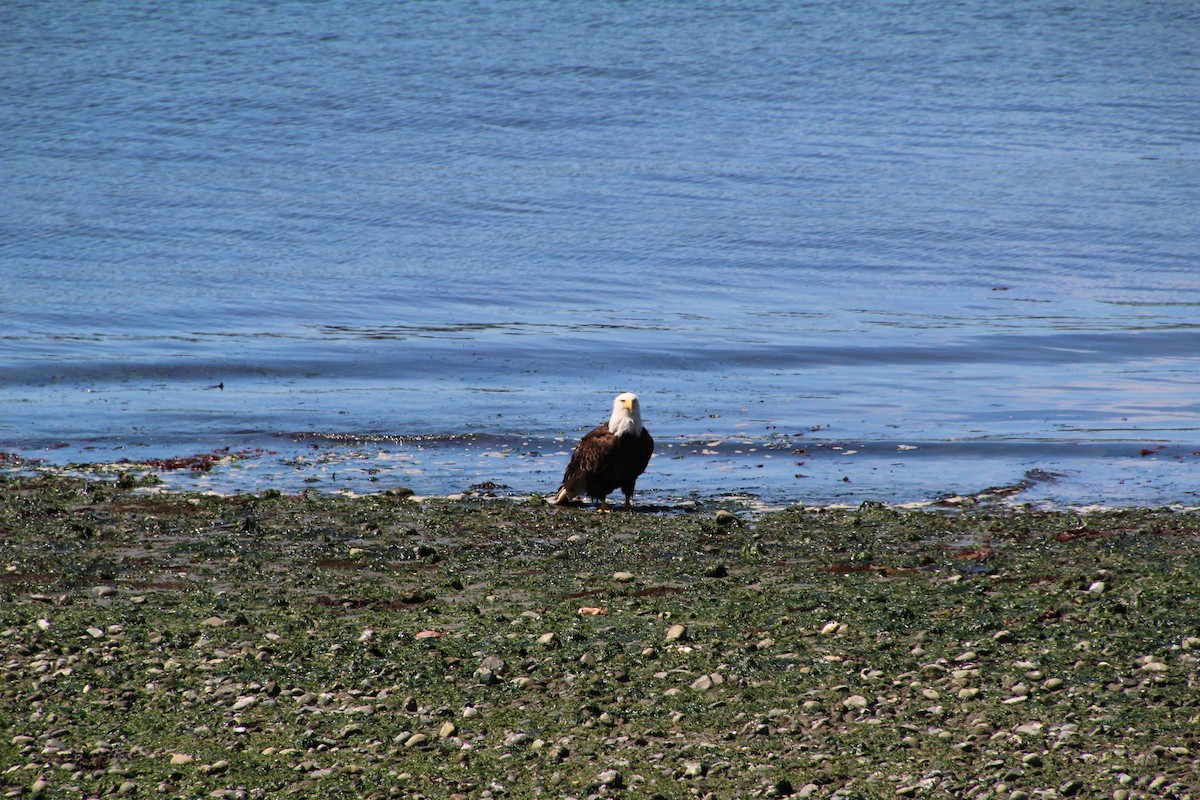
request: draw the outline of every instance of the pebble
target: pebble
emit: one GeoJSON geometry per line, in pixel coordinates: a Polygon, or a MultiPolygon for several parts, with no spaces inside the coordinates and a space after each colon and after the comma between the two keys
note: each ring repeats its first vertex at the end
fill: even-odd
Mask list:
{"type": "Polygon", "coordinates": [[[196,759],[193,755],[181,753],[173,753],[170,759],[170,763],[173,765],[184,765],[193,763],[196,759]]]}
{"type": "Polygon", "coordinates": [[[628,583],[634,581],[634,576],[632,573],[625,571],[618,571],[613,573],[612,578],[616,583],[628,583]]]}
{"type": "Polygon", "coordinates": [[[553,646],[557,644],[557,638],[555,632],[547,632],[538,637],[537,643],[544,646],[553,646]]]}
{"type": "Polygon", "coordinates": [[[35,797],[42,795],[48,787],[48,783],[41,777],[38,777],[32,784],[30,788],[30,794],[35,797]]]}
{"type": "Polygon", "coordinates": [[[246,695],[238,698],[231,707],[231,711],[241,711],[253,705],[258,702],[258,697],[254,695],[246,695]]]}
{"type": "Polygon", "coordinates": [[[470,720],[479,718],[481,716],[481,712],[476,708],[472,706],[465,706],[461,713],[462,718],[470,720]]]}
{"type": "Polygon", "coordinates": [[[1068,796],[1073,796],[1079,793],[1079,792],[1084,786],[1083,782],[1077,779],[1072,779],[1063,783],[1058,790],[1061,795],[1068,796]]]}
{"type": "Polygon", "coordinates": [[[741,523],[740,518],[732,512],[723,509],[717,511],[715,515],[715,520],[718,525],[723,527],[741,523]]]}
{"type": "Polygon", "coordinates": [[[597,781],[600,785],[612,788],[619,788],[622,784],[622,776],[620,772],[616,770],[610,769],[601,772],[597,777],[597,781]]]}
{"type": "Polygon", "coordinates": [[[686,639],[687,631],[684,625],[676,623],[670,626],[667,631],[665,637],[668,642],[675,641],[681,641],[686,639]]]}
{"type": "Polygon", "coordinates": [[[438,638],[445,636],[445,633],[433,630],[423,630],[413,635],[417,639],[438,638]]]}
{"type": "Polygon", "coordinates": [[[422,733],[415,733],[406,739],[404,743],[404,747],[409,748],[415,748],[427,744],[429,741],[429,737],[422,733]]]}
{"type": "Polygon", "coordinates": [[[691,683],[691,688],[698,691],[706,691],[712,688],[714,684],[710,676],[706,675],[703,675],[691,683]]]}
{"type": "Polygon", "coordinates": [[[869,704],[867,698],[858,694],[847,697],[843,702],[843,706],[852,710],[865,708],[869,704]]]}
{"type": "Polygon", "coordinates": [[[439,729],[438,734],[438,738],[442,739],[446,739],[452,736],[457,732],[457,728],[453,722],[445,721],[439,729]]]}
{"type": "Polygon", "coordinates": [[[89,591],[90,595],[96,598],[103,598],[110,597],[117,594],[117,590],[115,587],[108,585],[101,585],[93,587],[89,591]]]}
{"type": "Polygon", "coordinates": [[[1092,583],[1087,590],[1088,593],[1094,595],[1100,595],[1104,593],[1106,589],[1106,582],[1098,580],[1092,583]]]}
{"type": "Polygon", "coordinates": [[[127,796],[136,793],[137,789],[137,785],[132,781],[126,780],[121,783],[118,788],[117,791],[118,796],[127,796]]]}

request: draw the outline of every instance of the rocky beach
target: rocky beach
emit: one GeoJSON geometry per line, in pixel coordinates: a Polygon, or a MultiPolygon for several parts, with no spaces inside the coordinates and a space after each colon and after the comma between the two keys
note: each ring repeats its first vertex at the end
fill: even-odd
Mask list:
{"type": "Polygon", "coordinates": [[[747,798],[751,797],[1194,798],[1200,778],[1200,513],[1165,509],[1039,510],[984,501],[949,509],[909,509],[869,503],[850,509],[801,507],[759,514],[717,502],[602,515],[588,508],[551,509],[544,500],[414,499],[403,488],[355,497],[321,493],[218,496],[162,490],[143,478],[108,481],[45,475],[0,480],[0,639],[4,676],[0,699],[0,786],[13,797],[646,797],[747,798]]]}

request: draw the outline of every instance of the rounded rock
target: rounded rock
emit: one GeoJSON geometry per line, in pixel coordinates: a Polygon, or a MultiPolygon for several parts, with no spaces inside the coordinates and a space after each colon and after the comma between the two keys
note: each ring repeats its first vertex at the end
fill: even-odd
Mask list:
{"type": "Polygon", "coordinates": [[[842,704],[848,709],[853,710],[862,709],[868,706],[869,703],[866,697],[859,695],[851,695],[844,700],[842,704]]]}
{"type": "Polygon", "coordinates": [[[600,785],[612,788],[619,788],[622,784],[623,778],[619,771],[613,769],[609,769],[601,772],[597,777],[597,781],[600,785]]]}
{"type": "Polygon", "coordinates": [[[1059,788],[1059,794],[1065,796],[1073,796],[1077,794],[1082,790],[1084,786],[1083,782],[1077,779],[1072,779],[1063,783],[1059,788]]]}

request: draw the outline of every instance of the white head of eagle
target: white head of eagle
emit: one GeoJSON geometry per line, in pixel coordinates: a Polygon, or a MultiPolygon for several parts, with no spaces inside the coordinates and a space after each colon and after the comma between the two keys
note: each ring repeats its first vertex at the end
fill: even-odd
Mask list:
{"type": "Polygon", "coordinates": [[[609,420],[590,431],[580,441],[573,452],[554,503],[563,504],[584,494],[600,502],[600,511],[607,511],[606,496],[619,487],[624,492],[626,508],[632,508],[632,497],[637,479],[645,470],[652,455],[654,443],[652,437],[643,425],[639,399],[635,394],[626,392],[619,395],[614,399],[609,420]]]}
{"type": "Polygon", "coordinates": [[[623,436],[631,433],[639,434],[643,427],[640,405],[637,395],[629,392],[625,392],[617,396],[613,401],[612,412],[608,424],[609,431],[616,436],[623,436]]]}

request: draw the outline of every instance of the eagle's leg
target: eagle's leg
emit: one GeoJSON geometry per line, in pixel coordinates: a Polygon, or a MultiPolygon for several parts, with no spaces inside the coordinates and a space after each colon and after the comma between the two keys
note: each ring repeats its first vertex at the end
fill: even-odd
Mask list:
{"type": "Polygon", "coordinates": [[[611,513],[612,509],[608,506],[606,498],[601,498],[599,508],[598,506],[597,513],[603,513],[601,514],[611,513]]]}
{"type": "Polygon", "coordinates": [[[624,506],[627,511],[633,511],[632,494],[625,494],[625,502],[624,506]]]}

